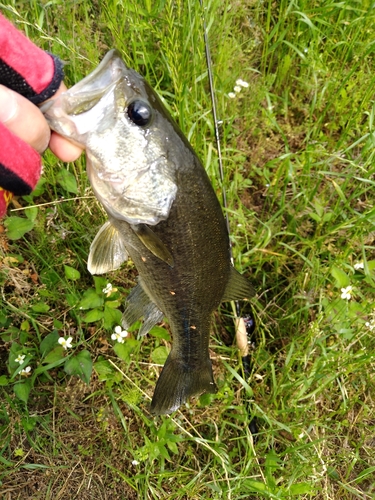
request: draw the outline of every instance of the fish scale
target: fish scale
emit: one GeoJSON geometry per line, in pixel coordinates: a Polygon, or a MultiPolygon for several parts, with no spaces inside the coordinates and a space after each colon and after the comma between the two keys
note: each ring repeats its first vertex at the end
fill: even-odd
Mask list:
{"type": "Polygon", "coordinates": [[[119,267],[129,254],[139,272],[139,282],[126,301],[123,323],[125,329],[138,318],[145,317],[140,333],[145,335],[164,315],[168,319],[172,333],[172,348],[155,387],[151,408],[154,414],[169,414],[193,396],[216,391],[209,351],[211,318],[221,301],[248,298],[254,294],[251,284],[233,268],[230,258],[228,231],[221,207],[203,166],[189,143],[167,111],[155,92],[140,75],[125,66],[119,54],[113,50],[108,53],[96,70],[59,97],[45,105],[42,109],[52,129],[86,147],[88,175],[94,192],[106,210],[109,220],[99,231],[90,248],[88,268],[92,274],[101,274],[119,267]]]}

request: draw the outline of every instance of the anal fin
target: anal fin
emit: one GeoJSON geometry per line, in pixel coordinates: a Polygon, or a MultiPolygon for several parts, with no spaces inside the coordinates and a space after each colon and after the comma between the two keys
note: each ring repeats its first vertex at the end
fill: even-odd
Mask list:
{"type": "Polygon", "coordinates": [[[140,282],[132,290],[126,300],[126,308],[122,320],[123,327],[127,329],[136,321],[143,316],[144,320],[139,332],[139,337],[147,334],[154,325],[162,321],[164,315],[160,310],[155,303],[153,303],[147,294],[143,289],[140,282]]]}

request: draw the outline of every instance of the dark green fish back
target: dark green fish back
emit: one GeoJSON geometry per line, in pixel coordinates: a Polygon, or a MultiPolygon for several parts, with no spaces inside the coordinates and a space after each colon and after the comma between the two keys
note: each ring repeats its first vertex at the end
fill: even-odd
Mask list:
{"type": "Polygon", "coordinates": [[[211,363],[208,350],[211,314],[218,307],[224,294],[231,273],[227,230],[220,206],[205,171],[191,151],[187,149],[185,160],[190,160],[190,168],[178,170],[178,184],[184,187],[179,189],[168,219],[150,228],[166,248],[173,259],[173,267],[152,252],[144,245],[134,229],[124,221],[111,220],[123,236],[128,250],[139,272],[141,285],[151,300],[164,314],[169,320],[173,336],[173,347],[156,386],[151,408],[155,414],[170,413],[191,396],[205,392],[214,392],[216,388],[213,379],[211,363]]]}
{"type": "Polygon", "coordinates": [[[112,49],[91,74],[59,97],[43,111],[51,127],[59,133],[85,146],[87,157],[87,171],[94,193],[108,213],[110,223],[103,226],[91,245],[88,266],[89,272],[100,274],[119,267],[129,254],[139,272],[139,283],[128,299],[123,323],[126,328],[141,315],[145,318],[141,333],[145,333],[165,315],[169,320],[173,337],[172,349],[156,386],[151,408],[155,414],[170,413],[187,400],[189,396],[215,391],[209,351],[210,322],[212,313],[223,299],[250,297],[253,291],[247,281],[235,272],[230,263],[228,234],[221,208],[205,171],[189,143],[166,109],[158,96],[143,78],[124,64],[119,53],[112,49]]]}

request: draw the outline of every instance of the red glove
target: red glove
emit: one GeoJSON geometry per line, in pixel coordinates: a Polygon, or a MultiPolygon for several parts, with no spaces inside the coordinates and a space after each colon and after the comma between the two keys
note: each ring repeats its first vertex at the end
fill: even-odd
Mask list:
{"type": "MultiPolygon", "coordinates": [[[[44,51],[37,47],[0,14],[0,83],[24,96],[34,104],[38,104],[53,96],[60,86],[63,79],[62,63],[58,58],[44,51]]],[[[4,216],[13,192],[16,195],[28,195],[34,189],[41,173],[41,159],[39,154],[29,145],[20,139],[0,123],[0,218],[4,216]]]]}

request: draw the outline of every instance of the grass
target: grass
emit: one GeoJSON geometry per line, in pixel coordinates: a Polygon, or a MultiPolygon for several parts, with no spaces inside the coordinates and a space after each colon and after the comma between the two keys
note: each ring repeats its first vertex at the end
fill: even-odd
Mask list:
{"type": "MultiPolygon", "coordinates": [[[[90,192],[83,158],[72,164],[61,165],[50,153],[45,153],[43,182],[32,196],[18,200],[0,232],[0,281],[2,300],[0,315],[0,498],[159,499],[233,498],[370,499],[375,495],[374,339],[375,309],[374,115],[375,13],[369,1],[305,1],[206,2],[205,14],[211,48],[225,172],[224,178],[236,268],[251,278],[259,294],[250,306],[256,318],[251,376],[245,381],[241,376],[241,359],[232,343],[233,329],[230,309],[223,306],[214,319],[211,352],[219,393],[200,397],[170,417],[151,418],[147,407],[170,339],[165,323],[140,342],[134,335],[124,344],[113,346],[110,336],[120,317],[123,300],[137,276],[130,262],[109,276],[92,278],[86,270],[87,249],[106,216],[90,192]],[[238,77],[250,83],[233,100],[228,97],[238,77]],[[59,336],[73,337],[73,349],[65,352],[56,342],[59,336]],[[32,368],[30,377],[20,376],[19,353],[32,368]],[[248,428],[254,414],[260,428],[255,440],[248,428]],[[341,299],[341,288],[354,287],[351,300],[341,299]],[[102,291],[109,281],[117,289],[107,297],[102,291]],[[363,270],[353,267],[363,261],[363,270]]],[[[144,75],[156,88],[203,161],[220,199],[221,192],[205,61],[201,13],[198,1],[121,1],[33,2],[1,2],[1,10],[39,45],[66,60],[66,83],[72,85],[94,68],[108,49],[117,46],[128,64],[144,75]]]]}

